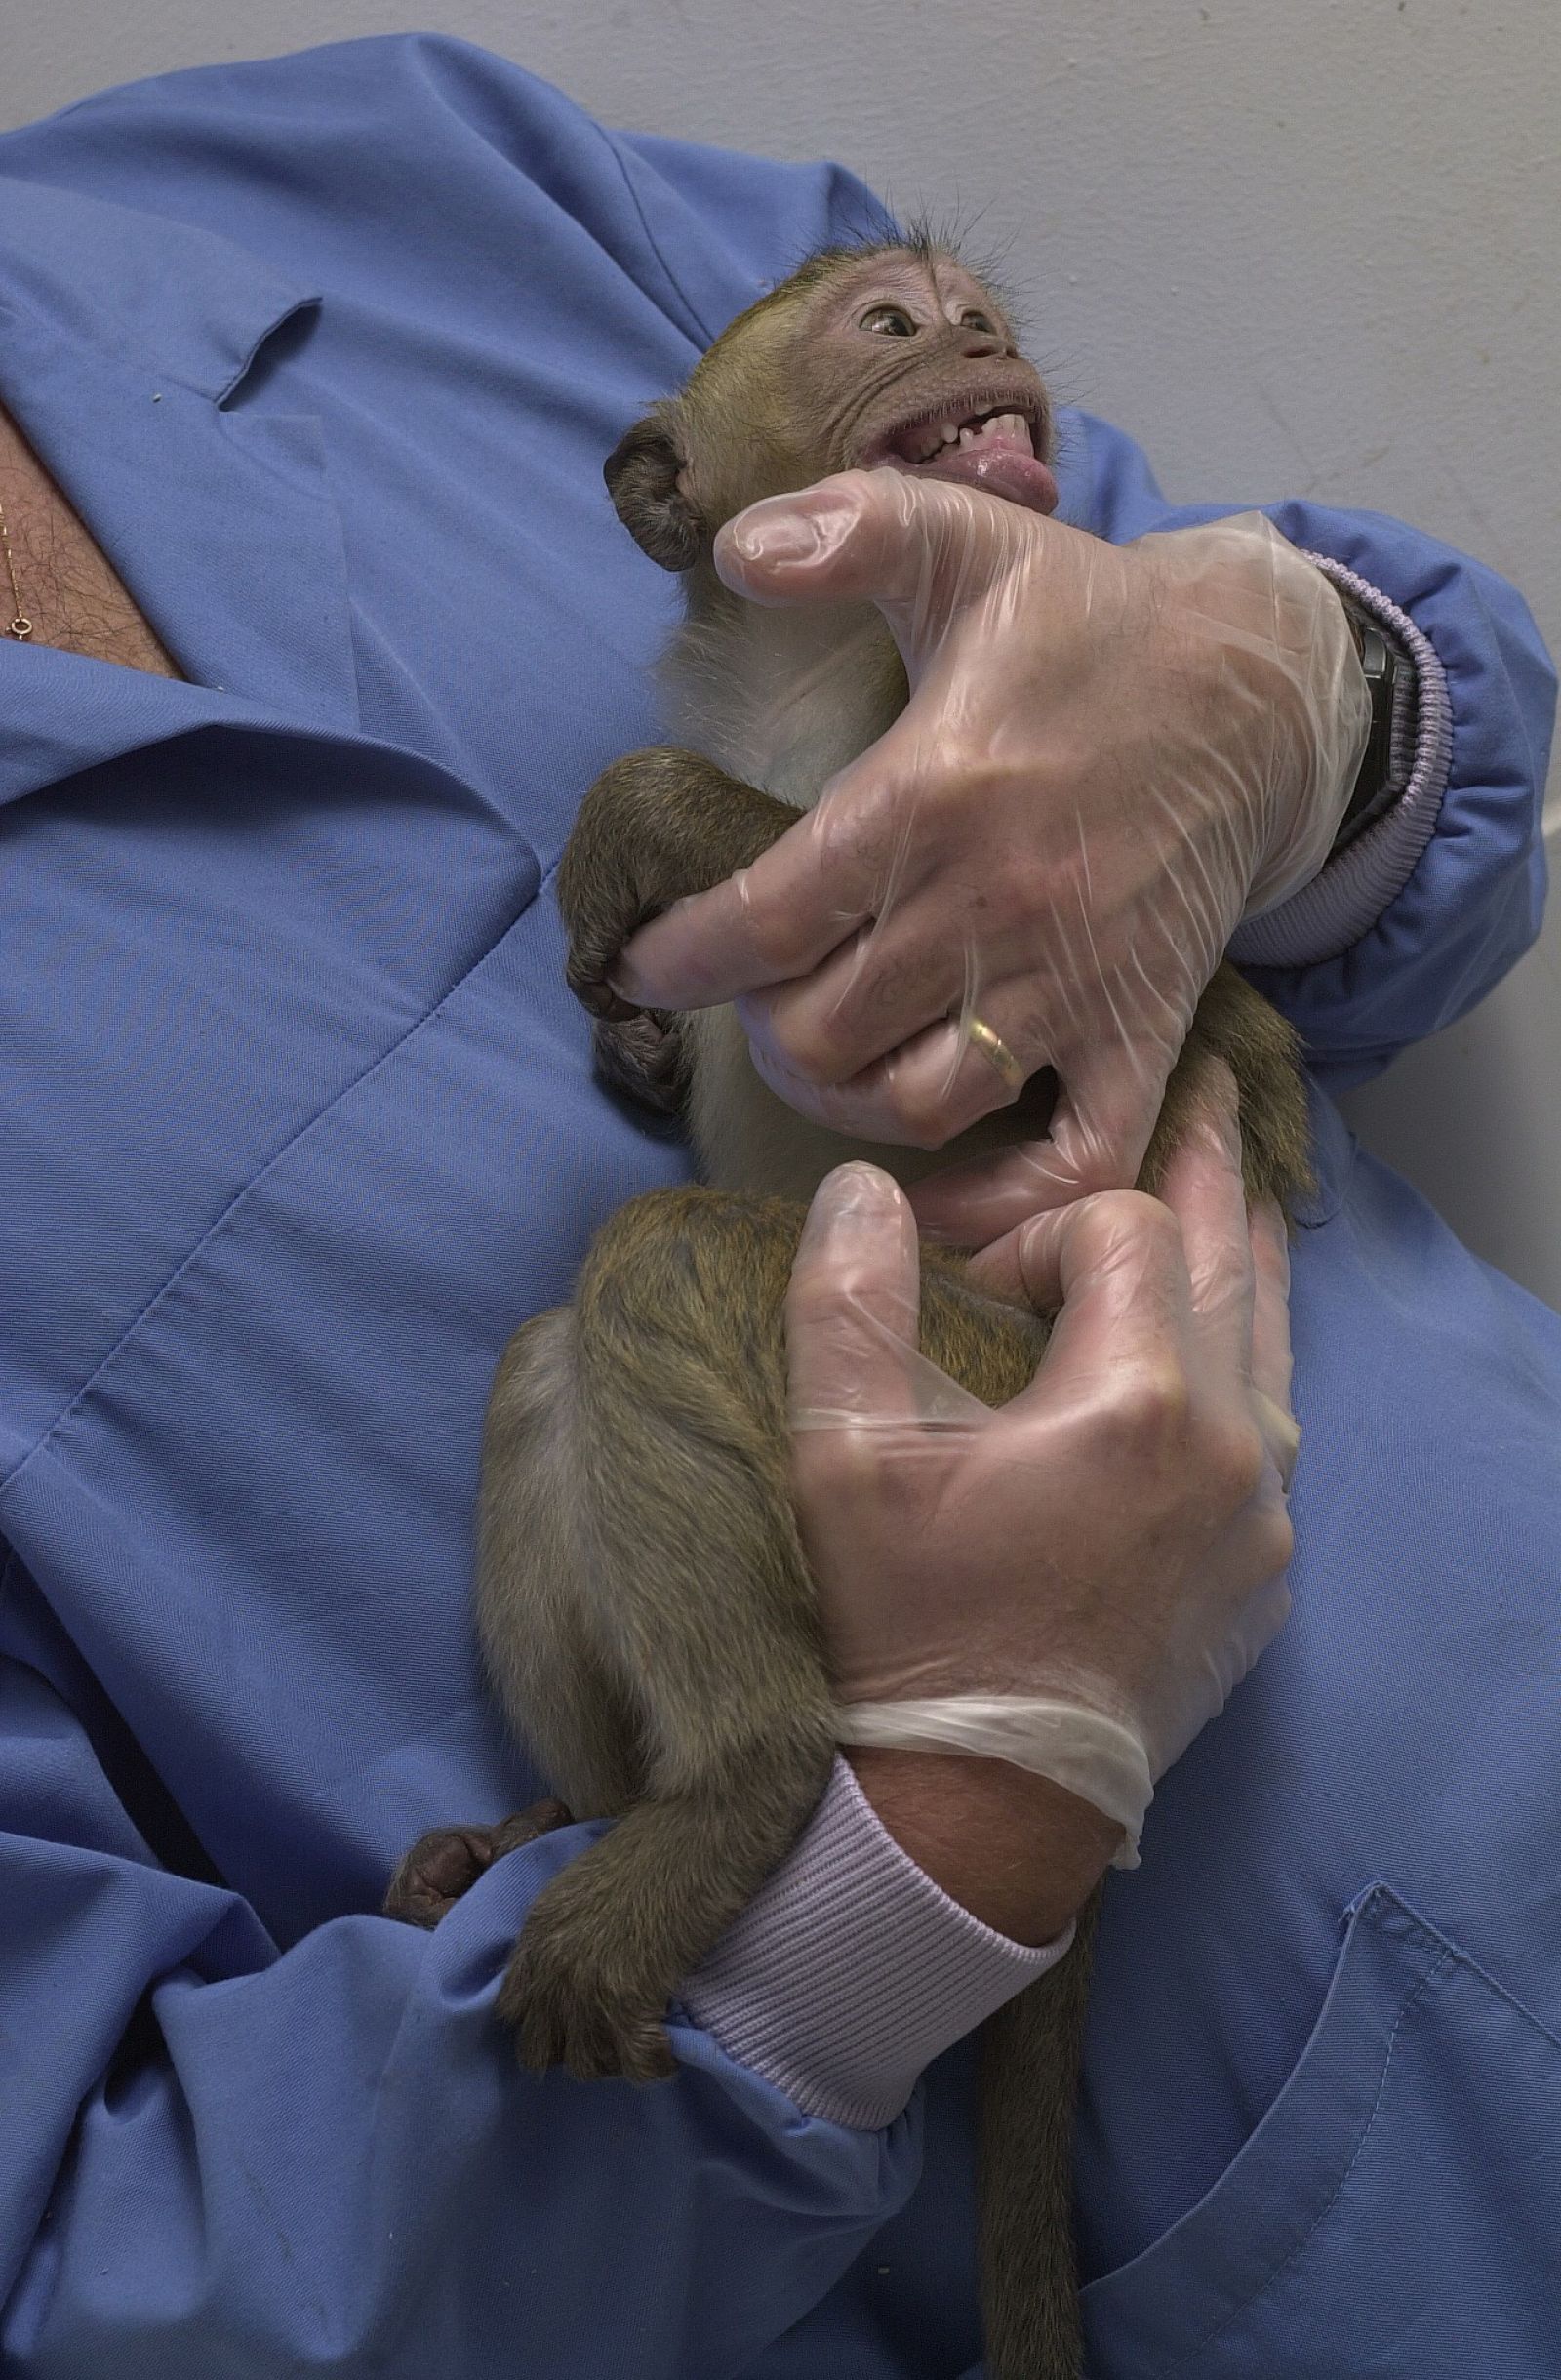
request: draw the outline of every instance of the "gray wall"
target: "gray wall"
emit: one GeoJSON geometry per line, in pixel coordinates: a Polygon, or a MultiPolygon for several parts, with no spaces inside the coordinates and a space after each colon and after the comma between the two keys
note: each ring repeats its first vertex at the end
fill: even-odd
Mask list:
{"type": "MultiPolygon", "coordinates": [[[[500,0],[252,0],[243,8],[210,0],[0,0],[0,124],[26,120],[105,84],[164,69],[396,28],[437,27],[485,43],[555,81],[606,120],[792,157],[840,156],[899,206],[961,207],[992,244],[1009,240],[1043,362],[1063,396],[1106,413],[1146,441],[1172,496],[1263,500],[1292,492],[1403,514],[1490,562],[1524,587],[1553,647],[1561,643],[1561,304],[1554,244],[1561,233],[1561,12],[1547,0],[584,0],[526,7],[500,0]]],[[[1351,1104],[1361,1135],[1419,1181],[1472,1245],[1561,1307],[1561,1234],[1551,1221],[1561,1171],[1561,902],[1544,944],[1475,1017],[1409,1057],[1351,1104]]]]}

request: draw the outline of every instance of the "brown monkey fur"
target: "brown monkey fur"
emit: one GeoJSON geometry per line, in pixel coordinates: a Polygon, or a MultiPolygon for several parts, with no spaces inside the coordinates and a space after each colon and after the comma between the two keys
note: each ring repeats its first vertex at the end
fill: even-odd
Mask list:
{"type": "MultiPolygon", "coordinates": [[[[499,1999],[527,2064],[648,2081],[672,2073],[665,2004],[791,1846],[826,1785],[836,1739],[814,1593],[791,1507],[781,1311],[805,1203],[826,1170],[864,1153],[905,1182],[934,1164],[1045,1130],[1048,1079],[939,1153],[849,1144],[795,1115],[761,1084],[730,1009],[678,1017],[633,1011],[606,984],[612,960],[640,922],[751,863],[904,706],[907,681],[890,633],[873,606],[774,611],[731,595],[710,562],[714,532],[745,504],[877,458],[906,424],[1020,411],[1046,460],[1051,408],[991,293],[930,240],[824,252],[739,319],[701,359],[686,388],[626,432],[605,468],[616,508],[649,556],[683,576],[687,613],[662,674],[689,749],[655,748],[620,759],[587,793],[558,873],[572,988],[596,1015],[599,1065],[618,1089],[688,1119],[707,1187],[649,1194],[622,1208],[594,1238],[572,1304],[528,1321],[505,1350],[488,1410],[481,1485],[478,1621],[490,1671],[507,1714],[576,1816],[619,1821],[536,1898],[499,1999]]],[[[983,2038],[981,2283],[990,2380],[1073,2380],[1081,2356],[1071,2228],[1071,2130],[1096,1902],[1066,1958],[989,2021],[983,2038]]],[[[1292,1029],[1226,966],[1205,991],[1140,1180],[1152,1190],[1186,1119],[1201,1062],[1221,1054],[1238,1079],[1248,1195],[1291,1201],[1308,1179],[1305,1109],[1292,1029]]],[[[1007,1401],[1031,1379],[1047,1341],[1045,1320],[976,1291],[956,1257],[924,1255],[920,1343],[927,1356],[991,1406],[1007,1401]]],[[[494,1850],[460,1829],[420,1913],[425,1922],[494,1850]]]]}

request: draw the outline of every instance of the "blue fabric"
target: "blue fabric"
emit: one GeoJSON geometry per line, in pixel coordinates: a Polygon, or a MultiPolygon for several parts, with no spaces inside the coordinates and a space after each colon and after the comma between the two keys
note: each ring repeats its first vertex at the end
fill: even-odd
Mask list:
{"type": "MultiPolygon", "coordinates": [[[[813,2121],[686,2026],[677,2081],[646,2091],[518,2076],[491,2013],[499,1972],[530,1898],[590,1832],[572,1829],[501,1863],[430,1938],[373,1915],[393,1860],[427,1824],[502,1813],[541,1788],[482,1699],[467,1612],[478,1430],[490,1373],[510,1328],[558,1295],[601,1218],[687,1162],[595,1090],[546,884],[580,792],[608,758],[655,734],[644,677],[674,599],[604,503],[600,458],[725,320],[810,246],[871,216],[850,178],[603,132],[546,86],[460,43],[411,36],[143,83],[0,141],[0,389],[194,684],[0,643],[0,1183],[6,1318],[0,1351],[0,2360],[19,2380],[260,2380],[302,2368],[413,2380],[952,2380],[976,2360],[970,2045],[938,2062],[904,2118],[879,2136],[813,2121]]],[[[1097,2380],[1162,2372],[1553,2380],[1561,2148],[1561,1888],[1554,1860],[1561,1322],[1470,1259],[1405,1186],[1359,1155],[1320,1102],[1321,1191],[1295,1261],[1301,1463],[1295,1624],[1156,1798],[1140,1873],[1110,1885],[1080,2137],[1081,2209],[1097,2380]]],[[[1280,986],[1328,1072],[1362,1071],[1494,983],[1533,932],[1548,681],[1527,614],[1491,574],[1395,524],[1289,505],[1277,517],[1413,610],[1450,669],[1457,732],[1443,825],[1400,901],[1348,958],[1280,986]]],[[[1072,516],[1125,535],[1165,513],[1130,442],[1073,416],[1063,480],[1072,516]]]]}

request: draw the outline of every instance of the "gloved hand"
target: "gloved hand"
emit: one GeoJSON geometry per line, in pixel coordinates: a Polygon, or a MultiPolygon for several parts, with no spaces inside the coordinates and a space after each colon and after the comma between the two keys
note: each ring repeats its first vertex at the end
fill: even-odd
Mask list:
{"type": "Polygon", "coordinates": [[[836,1169],[816,1196],[794,1267],[786,1321],[796,1507],[821,1607],[844,1741],[971,1753],[1015,1761],[1053,1779],[1123,1825],[1130,1866],[1152,1785],[1220,1708],[1287,1616],[1291,1534],[1283,1498],[1298,1437],[1289,1410],[1288,1259],[1277,1211],[1246,1218],[1237,1157],[1232,1086],[1222,1069],[1218,1101],[1167,1175],[1164,1204],[1134,1191],[1104,1192],[1029,1222],[983,1260],[987,1281],[1061,1311],[1034,1383],[1000,1412],[981,1405],[917,1352],[918,1260],[914,1222],[891,1178],[860,1162],[836,1169]]]}
{"type": "MultiPolygon", "coordinates": [[[[613,982],[639,1004],[678,1010],[737,998],[760,1073],[796,1108],[857,1137],[935,1148],[1015,1096],[1020,1081],[1050,1064],[1061,1080],[1048,1138],[1003,1177],[967,1241],[986,1241],[1030,1211],[1135,1179],[1193,1009],[1237,921],[1277,904],[1313,874],[1328,854],[1360,762],[1370,712],[1343,608],[1324,577],[1257,513],[1115,545],[982,492],[884,469],[844,474],[740,513],[716,539],[715,563],[726,584],[763,604],[875,601],[905,659],[912,699],[887,734],[831,782],[815,810],[747,870],[648,924],[624,947],[613,982]]],[[[938,1192],[919,1190],[917,1213],[936,1219],[938,1192]]]]}

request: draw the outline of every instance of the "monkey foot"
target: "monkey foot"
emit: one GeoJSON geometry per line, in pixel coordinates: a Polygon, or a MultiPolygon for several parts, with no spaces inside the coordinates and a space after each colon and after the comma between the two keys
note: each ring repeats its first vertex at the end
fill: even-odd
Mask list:
{"type": "Polygon", "coordinates": [[[563,1802],[549,1797],[491,1827],[460,1826],[434,1829],[421,1835],[400,1862],[381,1906],[385,1916],[431,1930],[498,1858],[574,1821],[563,1802]]]}
{"type": "Polygon", "coordinates": [[[617,1019],[598,1015],[594,1030],[594,1051],[597,1070],[608,1085],[641,1106],[667,1116],[680,1116],[688,1085],[685,1044],[673,1026],[657,1012],[635,1011],[617,1019]]]}

